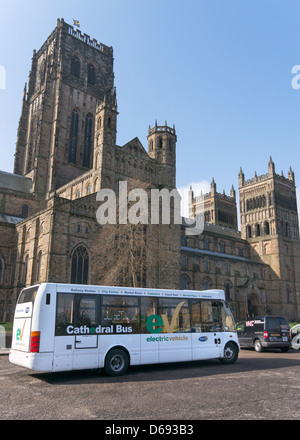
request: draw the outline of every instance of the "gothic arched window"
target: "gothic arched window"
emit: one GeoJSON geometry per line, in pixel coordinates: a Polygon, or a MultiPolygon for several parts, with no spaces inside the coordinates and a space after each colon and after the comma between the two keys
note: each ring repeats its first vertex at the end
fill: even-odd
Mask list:
{"type": "Polygon", "coordinates": [[[204,290],[209,290],[210,288],[210,284],[208,280],[204,280],[203,287],[204,290]]]}
{"type": "Polygon", "coordinates": [[[89,84],[95,85],[96,81],[96,73],[95,68],[93,64],[88,64],[87,69],[87,79],[89,84]]]}
{"type": "Polygon", "coordinates": [[[260,236],[260,226],[258,223],[255,225],[256,237],[260,236]]]}
{"type": "Polygon", "coordinates": [[[71,74],[76,77],[79,78],[80,78],[80,61],[78,57],[77,56],[73,56],[71,60],[71,74]]]}
{"type": "Polygon", "coordinates": [[[40,277],[41,265],[42,256],[42,252],[41,250],[38,254],[37,261],[37,268],[36,277],[36,281],[40,281],[40,277]]]}
{"type": "Polygon", "coordinates": [[[27,254],[24,261],[24,283],[26,286],[27,281],[28,269],[29,255],[27,254]]]}
{"type": "Polygon", "coordinates": [[[265,235],[269,235],[270,233],[270,229],[269,222],[266,222],[265,225],[265,235]]]}
{"type": "Polygon", "coordinates": [[[251,238],[252,234],[251,230],[251,226],[249,225],[247,225],[246,228],[246,236],[247,238],[251,238]]]}
{"type": "Polygon", "coordinates": [[[71,284],[88,284],[88,275],[89,259],[87,250],[85,246],[82,245],[77,247],[74,251],[72,255],[71,276],[71,284]]]}
{"type": "Polygon", "coordinates": [[[71,120],[70,133],[68,151],[68,160],[71,164],[72,163],[76,164],[77,146],[78,140],[78,130],[79,114],[77,109],[74,109],[72,113],[71,120]]]}
{"type": "Polygon", "coordinates": [[[22,205],[21,217],[24,218],[28,217],[29,212],[29,208],[27,204],[23,204],[25,205],[22,205]]]}
{"type": "Polygon", "coordinates": [[[0,258],[0,285],[2,284],[3,280],[4,264],[4,263],[1,257],[0,258]]]}
{"type": "Polygon", "coordinates": [[[230,284],[227,282],[225,285],[225,299],[226,301],[230,300],[231,295],[230,294],[230,284]]]}
{"type": "Polygon", "coordinates": [[[225,253],[225,244],[222,240],[219,244],[220,248],[220,252],[223,253],[225,253]]]}
{"type": "Polygon", "coordinates": [[[91,113],[90,113],[86,115],[85,123],[84,140],[83,161],[82,165],[85,167],[90,167],[90,163],[92,146],[92,125],[93,117],[91,113]]]}
{"type": "Polygon", "coordinates": [[[189,287],[189,280],[187,276],[182,276],[181,279],[181,290],[187,290],[189,287]]]}
{"type": "Polygon", "coordinates": [[[204,270],[207,271],[209,270],[209,265],[207,260],[204,260],[204,270]]]}

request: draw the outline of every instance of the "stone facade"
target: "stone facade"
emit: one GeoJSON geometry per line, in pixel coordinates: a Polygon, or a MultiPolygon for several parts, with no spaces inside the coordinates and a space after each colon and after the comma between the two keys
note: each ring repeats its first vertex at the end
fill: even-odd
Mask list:
{"type": "MultiPolygon", "coordinates": [[[[13,175],[0,171],[0,320],[11,320],[17,296],[23,287],[44,281],[99,284],[103,278],[105,253],[103,235],[105,229],[96,221],[97,191],[106,188],[118,192],[119,182],[134,179],[153,188],[170,190],[176,188],[176,129],[166,124],[149,127],[147,152],[137,137],[122,146],[116,145],[117,119],[118,114],[113,67],[113,50],[69,25],[62,19],[39,50],[34,51],[28,85],[24,88],[21,116],[19,122],[13,175]]],[[[193,236],[185,235],[185,229],[178,224],[156,225],[145,232],[144,274],[140,283],[146,287],[196,289],[223,288],[237,319],[255,313],[285,313],[289,319],[299,319],[300,311],[298,306],[300,287],[298,277],[300,258],[297,208],[295,204],[295,181],[291,170],[287,180],[270,169],[268,175],[247,182],[240,172],[241,232],[237,230],[236,194],[233,186],[229,196],[218,193],[213,179],[210,193],[204,195],[205,228],[202,234],[193,236]],[[257,234],[258,218],[261,234],[257,234]]],[[[191,188],[189,200],[190,217],[198,215],[198,202],[191,188]]]]}
{"type": "Polygon", "coordinates": [[[181,284],[195,289],[212,288],[220,288],[225,290],[228,301],[237,318],[243,318],[247,315],[262,314],[282,314],[292,320],[298,320],[300,315],[300,259],[300,244],[295,182],[294,172],[290,169],[287,177],[275,173],[275,165],[270,158],[267,174],[260,176],[256,175],[247,181],[241,168],[239,175],[239,193],[241,224],[241,232],[237,232],[233,212],[236,208],[234,188],[232,188],[230,197],[216,192],[214,179],[211,186],[211,192],[195,198],[191,187],[189,198],[189,211],[192,218],[198,215],[202,209],[206,223],[203,233],[199,236],[191,237],[182,235],[182,269],[181,284]],[[224,216],[220,219],[217,214],[220,201],[223,202],[223,211],[227,211],[230,222],[224,223],[224,216]]]}
{"type": "Polygon", "coordinates": [[[183,228],[181,239],[181,288],[188,289],[204,290],[214,288],[225,290],[226,299],[237,320],[253,314],[272,313],[272,306],[267,295],[271,294],[270,285],[270,271],[269,266],[258,260],[253,259],[248,241],[242,238],[240,232],[223,226],[206,223],[202,235],[186,236],[183,228]]]}
{"type": "MultiPolygon", "coordinates": [[[[146,182],[154,188],[175,188],[176,136],[175,127],[157,124],[148,130],[148,152],[136,137],[122,146],[116,145],[117,119],[118,113],[113,68],[113,50],[75,29],[62,20],[58,20],[57,26],[38,52],[34,51],[28,85],[25,85],[15,155],[14,174],[0,172],[0,230],[1,234],[0,251],[0,320],[11,318],[18,293],[22,287],[45,281],[70,283],[74,275],[72,272],[76,262],[78,267],[82,264],[82,281],[89,283],[99,283],[101,279],[101,265],[94,270],[93,260],[99,259],[98,250],[101,246],[101,228],[96,219],[96,212],[99,205],[95,196],[100,189],[107,188],[117,191],[119,182],[130,179],[146,182]]],[[[180,274],[180,225],[159,225],[148,247],[145,282],[148,286],[178,288],[180,274]]],[[[81,279],[77,273],[77,283],[81,279]]]]}

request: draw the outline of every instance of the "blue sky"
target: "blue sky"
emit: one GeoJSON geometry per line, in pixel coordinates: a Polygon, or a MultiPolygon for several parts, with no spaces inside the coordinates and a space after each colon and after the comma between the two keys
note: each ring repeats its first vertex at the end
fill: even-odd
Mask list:
{"type": "Polygon", "coordinates": [[[63,18],[72,25],[73,18],[80,20],[80,29],[99,41],[114,48],[114,66],[119,110],[117,144],[122,145],[137,136],[146,148],[148,125],[153,126],[157,118],[158,124],[175,124],[177,133],[177,187],[183,187],[195,182],[211,182],[213,175],[219,192],[229,193],[232,183],[238,191],[238,175],[241,165],[247,179],[266,172],[270,154],[274,160],[277,174],[283,170],[286,177],[291,164],[297,181],[300,177],[299,149],[300,139],[300,91],[292,88],[292,68],[300,63],[300,2],[296,0],[279,1],[275,0],[147,0],[80,0],[40,1],[0,0],[0,64],[5,70],[5,89],[0,89],[0,170],[12,172],[18,121],[20,116],[22,93],[30,68],[33,49],[38,49],[55,27],[57,18],[63,18]]]}

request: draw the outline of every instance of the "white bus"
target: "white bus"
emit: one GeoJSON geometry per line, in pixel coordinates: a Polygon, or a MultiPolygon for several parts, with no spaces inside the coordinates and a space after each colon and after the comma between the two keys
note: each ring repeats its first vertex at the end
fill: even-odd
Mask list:
{"type": "Polygon", "coordinates": [[[22,290],[17,303],[14,318],[12,342],[9,358],[10,362],[36,371],[63,371],[79,369],[104,369],[107,374],[113,376],[124,374],[129,365],[136,365],[188,361],[219,358],[222,363],[233,364],[238,357],[239,345],[233,317],[225,302],[224,292],[220,290],[198,291],[184,291],[136,288],[43,283],[22,290]]]}

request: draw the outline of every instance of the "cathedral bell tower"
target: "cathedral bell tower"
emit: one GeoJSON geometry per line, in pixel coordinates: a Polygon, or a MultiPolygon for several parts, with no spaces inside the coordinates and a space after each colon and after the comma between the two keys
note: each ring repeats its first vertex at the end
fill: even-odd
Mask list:
{"type": "Polygon", "coordinates": [[[166,121],[164,126],[158,126],[156,120],[154,128],[149,127],[148,134],[148,154],[150,158],[155,159],[159,163],[165,166],[164,172],[168,173],[169,177],[168,186],[175,187],[176,161],[176,146],[177,138],[174,124],[172,128],[168,126],[166,121]]]}

